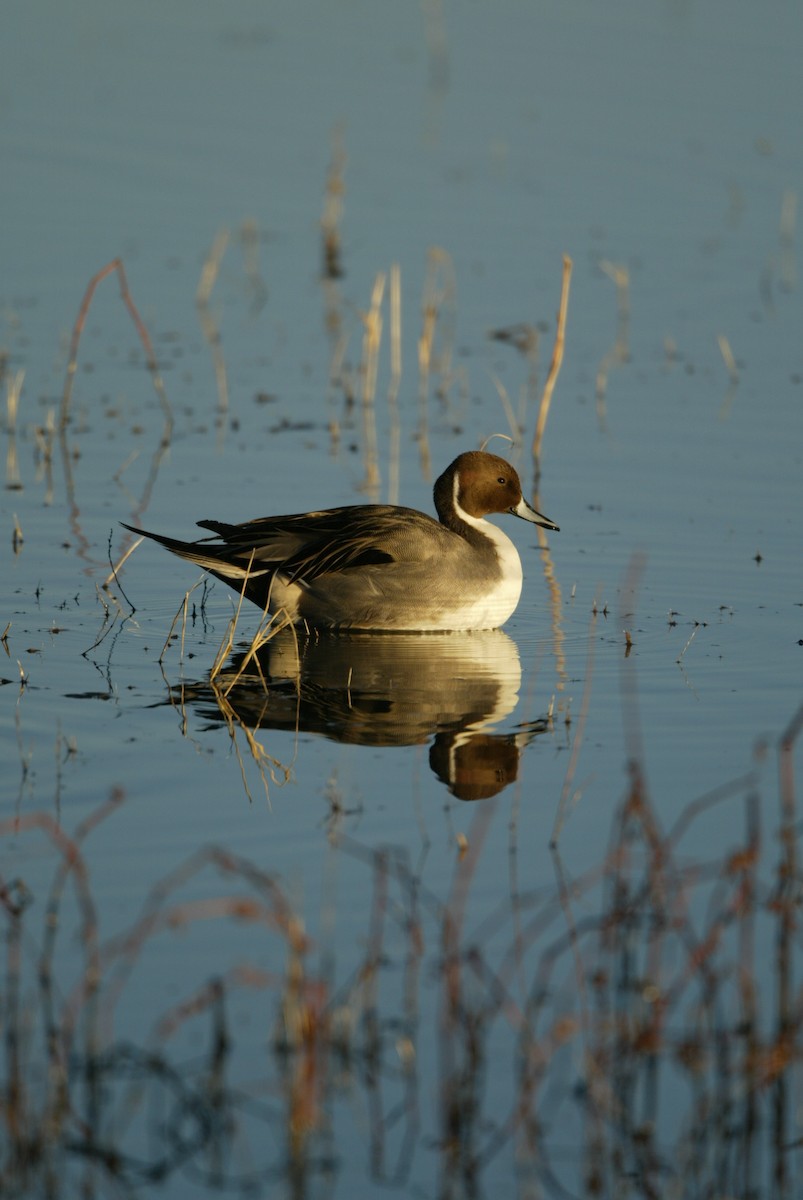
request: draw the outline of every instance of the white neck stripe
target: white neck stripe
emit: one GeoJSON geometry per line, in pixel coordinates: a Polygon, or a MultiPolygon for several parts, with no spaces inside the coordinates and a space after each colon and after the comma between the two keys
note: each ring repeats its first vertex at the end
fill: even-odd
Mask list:
{"type": "Polygon", "coordinates": [[[459,502],[458,496],[459,488],[459,476],[456,472],[453,481],[453,503],[456,515],[461,520],[472,527],[487,531],[490,524],[483,518],[478,518],[468,514],[462,507],[459,502]]]}

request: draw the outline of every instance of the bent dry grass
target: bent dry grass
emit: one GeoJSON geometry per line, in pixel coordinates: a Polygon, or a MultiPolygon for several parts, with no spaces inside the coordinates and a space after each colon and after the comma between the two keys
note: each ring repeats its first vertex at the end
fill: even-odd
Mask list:
{"type": "Polygon", "coordinates": [[[797,921],[802,884],[793,764],[803,722],[802,707],[779,741],[779,806],[760,794],[757,769],[685,804],[671,829],[661,830],[641,763],[634,760],[607,846],[587,874],[575,879],[556,855],[554,881],[476,914],[472,888],[496,807],[480,806],[449,881],[434,889],[401,848],[368,848],[330,828],[330,855],[362,878],[366,899],[362,935],[340,950],[336,896],[328,896],[321,946],[314,944],[282,878],[218,845],[199,850],[149,889],[136,919],[110,935],[92,891],[87,844],[98,824],[114,820],[126,798],[121,790],[70,834],[43,812],[0,824],[0,837],[23,843],[44,838],[53,862],[51,885],[39,896],[19,878],[0,881],[6,947],[1,978],[4,1039],[0,1186],[4,1195],[74,1196],[79,1179],[85,1195],[161,1181],[190,1170],[197,1194],[266,1186],[279,1180],[296,1196],[311,1195],[347,1168],[353,1184],[357,1144],[366,1186],[419,1187],[442,1196],[473,1195],[501,1184],[535,1194],[594,1196],[798,1195],[803,1174],[800,1110],[803,994],[797,921]],[[202,954],[182,956],[169,1004],[136,983],[148,954],[176,938],[201,940],[202,954]],[[697,854],[697,824],[715,812],[728,841],[707,861],[697,854]],[[129,992],[150,1034],[136,1038],[117,1032],[129,992]],[[347,1131],[358,1098],[366,1126],[354,1140],[347,1131]],[[231,929],[223,939],[209,936],[210,923],[231,929]],[[340,1159],[333,1129],[349,1151],[340,1159]]]}
{"type": "MultiPolygon", "coordinates": [[[[276,635],[289,628],[294,634],[294,625],[283,608],[274,613],[269,612],[270,594],[257,627],[233,672],[224,670],[235,645],[237,629],[253,560],[253,551],[234,612],[228,623],[208,677],[208,687],[230,736],[231,745],[239,766],[243,786],[249,801],[253,799],[248,779],[246,759],[250,757],[263,788],[266,800],[270,805],[270,782],[280,786],[288,782],[292,774],[292,763],[284,764],[267,750],[228,697],[249,667],[259,681],[267,702],[269,687],[260,663],[259,653],[276,635]],[[247,755],[242,754],[239,742],[245,741],[247,755]]],[[[190,596],[195,589],[205,584],[205,576],[187,591],[174,617],[159,658],[159,663],[164,676],[165,659],[174,640],[177,622],[181,619],[179,658],[183,664],[190,596]]],[[[170,702],[182,715],[182,730],[185,734],[188,727],[183,684],[172,686],[168,683],[170,702]]]]}

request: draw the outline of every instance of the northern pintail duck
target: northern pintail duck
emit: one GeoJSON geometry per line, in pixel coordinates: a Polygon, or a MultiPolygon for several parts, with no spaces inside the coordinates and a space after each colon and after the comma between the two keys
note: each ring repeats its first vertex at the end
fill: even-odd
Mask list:
{"type": "Polygon", "coordinates": [[[294,515],[260,518],[236,525],[210,519],[197,522],[216,536],[188,542],[126,526],[211,572],[264,610],[285,610],[293,622],[331,630],[398,631],[449,631],[491,629],[501,626],[516,609],[522,586],[522,563],[513,541],[485,518],[488,513],[509,513],[556,532],[560,528],[525,501],[517,471],[504,459],[486,452],[473,451],[460,454],[434,483],[434,502],[439,521],[413,508],[377,504],[353,505],[294,515]]]}

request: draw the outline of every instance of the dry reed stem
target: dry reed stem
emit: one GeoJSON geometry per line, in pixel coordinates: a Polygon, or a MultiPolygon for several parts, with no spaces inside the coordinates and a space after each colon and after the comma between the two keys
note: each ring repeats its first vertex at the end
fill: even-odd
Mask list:
{"type": "Polygon", "coordinates": [[[573,264],[569,256],[563,255],[563,263],[561,297],[558,313],[556,333],[551,361],[541,400],[532,450],[532,454],[538,470],[540,462],[542,443],[554,389],[563,359],[565,343],[565,333],[570,284],[573,264]]]}
{"type": "Polygon", "coordinates": [[[364,330],[361,368],[362,390],[362,406],[365,468],[366,472],[363,487],[374,499],[378,499],[379,477],[375,401],[379,354],[383,325],[381,308],[384,294],[386,279],[384,272],[379,272],[376,277],[372,291],[370,309],[362,315],[364,330]]]}
{"type": "MultiPolygon", "coordinates": [[[[19,466],[16,432],[19,406],[25,374],[24,370],[20,369],[13,376],[9,375],[6,380],[7,426],[7,433],[8,439],[6,457],[6,489],[11,490],[22,490],[22,484],[19,466]]],[[[17,548],[15,543],[15,553],[17,548]]]]}
{"type": "Polygon", "coordinates": [[[237,737],[238,730],[242,732],[262,783],[268,807],[271,808],[269,784],[266,772],[270,775],[270,781],[278,786],[284,786],[292,777],[292,763],[286,764],[268,752],[258,740],[253,732],[237,712],[226,694],[216,682],[210,682],[210,687],[229,734],[232,748],[236,757],[244,790],[250,803],[254,803],[248,781],[245,761],[241,753],[237,737]]]}
{"type": "MultiPolygon", "coordinates": [[[[172,412],[161,377],[152,344],[146,328],[131,297],[122,260],[118,258],[111,261],[92,278],[87,288],[73,329],[58,428],[66,495],[69,508],[70,524],[77,545],[76,554],[80,558],[91,562],[90,544],[81,527],[79,506],[76,499],[73,475],[73,459],[67,440],[67,432],[79,346],[90,306],[99,283],[111,273],[117,272],[122,298],[143,345],[153,385],[163,410],[165,422],[160,442],[154,455],[139,507],[140,512],[147,506],[160,466],[171,440],[173,425],[172,412]]],[[[50,463],[46,467],[50,474],[50,463]]]]}
{"type": "Polygon", "coordinates": [[[343,147],[341,129],[334,130],[332,141],[332,155],[327,177],[323,211],[321,219],[322,249],[322,273],[325,280],[333,281],[343,277],[342,254],[342,245],[340,227],[343,215],[345,188],[344,174],[346,162],[346,155],[343,147]]]}
{"type": "Polygon", "coordinates": [[[183,662],[184,647],[189,600],[190,594],[203,583],[205,576],[203,576],[185,592],[183,599],[173,619],[158,660],[159,665],[162,665],[170,644],[176,624],[180,615],[182,619],[180,645],[180,661],[183,662]]]}
{"type": "Polygon", "coordinates": [[[419,361],[423,357],[425,378],[421,381],[421,387],[427,392],[429,374],[436,373],[440,380],[437,389],[437,394],[441,400],[446,400],[453,376],[452,363],[454,352],[456,324],[456,279],[453,262],[449,254],[442,247],[431,247],[427,257],[427,269],[422,300],[423,328],[419,351],[419,361]]]}
{"type": "Polygon", "coordinates": [[[430,377],[436,371],[440,374],[442,382],[438,390],[443,400],[446,395],[446,380],[450,374],[455,332],[456,284],[454,269],[450,255],[440,247],[432,247],[427,254],[427,266],[422,295],[422,330],[417,344],[419,378],[418,383],[419,421],[417,436],[423,476],[428,480],[431,475],[431,460],[428,427],[428,412],[430,377]],[[440,352],[436,355],[436,339],[439,332],[440,352]]]}
{"type": "Polygon", "coordinates": [[[782,195],[779,233],[781,249],[780,275],[782,288],[787,292],[792,293],[797,285],[797,266],[795,252],[795,238],[797,214],[797,193],[792,189],[786,189],[782,195]]]}
{"type": "Polygon", "coordinates": [[[123,609],[116,597],[108,590],[95,583],[96,597],[102,606],[104,614],[99,631],[94,642],[85,650],[80,653],[86,658],[104,641],[114,627],[118,619],[123,616],[123,609]],[[116,609],[114,616],[110,617],[112,606],[116,609]]]}
{"type": "Polygon", "coordinates": [[[491,441],[497,438],[501,439],[507,442],[509,446],[513,446],[514,440],[512,436],[499,432],[495,432],[485,437],[479,447],[480,451],[486,451],[487,447],[491,441]]]}
{"type": "Polygon", "coordinates": [[[418,354],[418,376],[419,380],[418,395],[419,418],[417,436],[423,477],[428,480],[431,476],[431,455],[429,443],[428,416],[429,373],[431,355],[430,332],[428,328],[428,318],[425,313],[423,331],[418,340],[417,348],[418,354]]]}
{"type": "Polygon", "coordinates": [[[54,497],[53,456],[53,449],[56,433],[55,409],[49,408],[47,412],[43,426],[35,426],[34,435],[36,448],[35,461],[35,484],[45,483],[45,492],[43,500],[45,507],[51,507],[54,497]]]}
{"type": "Polygon", "coordinates": [[[203,264],[196,291],[195,301],[198,307],[204,307],[208,306],[212,291],[219,274],[221,264],[227,248],[230,234],[228,228],[224,227],[216,234],[211,247],[203,264]]]}
{"type": "Polygon", "coordinates": [[[728,373],[731,384],[735,385],[738,384],[740,377],[738,368],[728,338],[723,334],[717,335],[717,343],[728,373]]]}
{"type": "MultiPolygon", "coordinates": [[[[219,648],[211,669],[209,683],[213,684],[232,648],[236,629],[256,551],[253,547],[238,599],[238,601],[234,616],[230,620],[226,632],[219,648]]],[[[270,599],[270,589],[265,609],[269,608],[270,599]]]]}
{"type": "MultiPolygon", "coordinates": [[[[112,570],[103,582],[102,586],[105,590],[110,586],[113,581],[117,582],[117,576],[119,571],[128,559],[134,552],[144,541],[144,536],[135,539],[129,547],[123,553],[112,566],[112,570]]],[[[136,610],[132,608],[132,612],[136,610]]]]}
{"type": "MultiPolygon", "coordinates": [[[[495,386],[507,419],[510,431],[510,441],[513,446],[518,445],[521,434],[521,427],[514,414],[513,407],[508,394],[502,382],[495,373],[491,372],[491,377],[495,386]]],[[[488,438],[483,446],[487,444],[488,438]]]]}
{"type": "Polygon", "coordinates": [[[781,803],[784,814],[788,817],[794,816],[795,806],[794,768],[793,753],[795,744],[803,729],[803,706],[802,704],[782,735],[779,745],[779,771],[781,786],[781,803]]]}
{"type": "Polygon", "coordinates": [[[256,666],[264,687],[267,691],[267,682],[264,678],[258,656],[261,649],[283,630],[289,627],[293,633],[296,643],[296,651],[298,655],[298,645],[295,627],[289,615],[285,609],[279,609],[274,614],[269,614],[266,607],[263,613],[263,617],[240,664],[237,672],[227,685],[224,694],[228,695],[232,688],[236,686],[252,659],[256,666]]]}
{"type": "Polygon", "coordinates": [[[676,661],[677,664],[680,665],[685,654],[691,643],[694,639],[701,626],[696,621],[693,630],[682,649],[676,661]]]}
{"type": "Polygon", "coordinates": [[[598,421],[601,429],[606,427],[606,397],[609,373],[612,367],[626,361],[629,355],[629,320],[630,312],[629,289],[629,271],[625,266],[604,260],[599,263],[600,270],[615,282],[617,301],[617,331],[613,346],[603,356],[597,371],[595,390],[598,421]]]}
{"type": "Polygon", "coordinates": [[[7,431],[10,435],[16,431],[19,406],[25,374],[25,369],[19,369],[13,376],[9,375],[6,380],[7,431]]]}
{"type": "MultiPolygon", "coordinates": [[[[335,130],[332,140],[333,147],[321,222],[322,253],[321,276],[324,304],[324,325],[332,347],[328,378],[330,392],[327,401],[332,404],[336,388],[342,390],[348,410],[353,403],[354,390],[346,364],[350,333],[344,317],[344,305],[338,281],[343,274],[339,225],[341,220],[345,187],[343,176],[345,156],[342,150],[339,130],[335,130]]],[[[329,422],[331,453],[336,456],[340,440],[340,420],[332,415],[329,422]]]]}
{"type": "Polygon", "coordinates": [[[399,264],[393,263],[390,269],[389,306],[390,326],[390,379],[388,389],[388,408],[390,421],[389,444],[388,487],[388,503],[395,505],[399,504],[400,486],[400,421],[398,401],[402,374],[401,279],[399,264]]]}
{"type": "Polygon", "coordinates": [[[6,490],[13,491],[19,491],[23,490],[23,486],[20,473],[16,434],[12,432],[8,436],[8,440],[6,456],[6,490]]]}
{"type": "Polygon", "coordinates": [[[431,91],[441,98],[448,90],[450,73],[449,66],[449,45],[445,20],[443,0],[423,0],[422,7],[428,67],[428,84],[431,91]]]}
{"type": "Polygon", "coordinates": [[[229,230],[223,227],[216,235],[211,248],[203,265],[196,293],[196,306],[203,335],[210,349],[215,377],[218,400],[219,443],[225,434],[225,419],[229,409],[229,395],[225,357],[223,353],[218,323],[211,311],[209,304],[211,296],[229,240],[229,230]]]}
{"type": "Polygon", "coordinates": [[[251,295],[251,301],[248,314],[253,318],[261,312],[268,300],[268,290],[260,270],[260,231],[257,221],[251,218],[245,218],[240,226],[239,237],[243,252],[243,268],[251,295]]]}
{"type": "MultiPolygon", "coordinates": [[[[210,671],[208,683],[229,732],[239,767],[244,788],[249,801],[253,802],[244,763],[237,741],[236,732],[238,727],[246,739],[251,756],[258,770],[269,807],[270,803],[269,784],[264,770],[268,768],[272,782],[281,786],[291,778],[292,764],[287,766],[268,753],[237,713],[229,698],[250,663],[254,662],[267,695],[268,684],[264,677],[258,655],[260,650],[281,631],[289,626],[295,635],[295,629],[286,611],[282,609],[270,615],[270,589],[260,622],[236,674],[222,687],[218,682],[218,678],[231,652],[255,552],[254,548],[242,585],[235,614],[230,620],[210,671]]],[[[300,691],[297,687],[298,701],[300,705],[300,691]]]]}
{"type": "Polygon", "coordinates": [[[69,351],[69,355],[60,413],[60,427],[63,432],[68,421],[77,362],[77,354],[87,315],[97,287],[101,281],[114,272],[118,275],[121,296],[134,324],[145,352],[148,368],[151,374],[154,387],[165,414],[166,424],[165,439],[169,440],[173,425],[172,412],[160,373],[150,337],[131,296],[122,259],[116,257],[95,274],[88,284],[73,330],[69,351]]]}

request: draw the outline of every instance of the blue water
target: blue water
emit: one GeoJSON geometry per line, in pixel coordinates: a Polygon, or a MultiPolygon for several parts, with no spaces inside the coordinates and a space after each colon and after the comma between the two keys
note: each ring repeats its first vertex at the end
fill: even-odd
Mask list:
{"type": "MultiPolygon", "coordinates": [[[[580,914],[599,921],[616,818],[637,756],[657,827],[666,831],[694,799],[754,771],[696,823],[680,851],[683,899],[701,931],[717,905],[702,893],[741,842],[748,796],[760,796],[763,904],[775,880],[779,829],[777,740],[803,700],[803,375],[797,210],[803,177],[799,129],[801,16],[792,5],[661,4],[440,6],[139,4],[29,5],[11,0],[2,17],[5,66],[0,89],[0,337],[5,388],[23,371],[17,419],[7,424],[2,520],[0,876],[30,889],[20,987],[30,1028],[23,1058],[32,1112],[46,1090],[37,962],[63,834],[105,812],[81,845],[101,953],[101,1015],[93,1016],[79,993],[89,936],[68,886],[53,961],[60,1029],[79,1011],[73,1070],[87,1059],[86,1041],[153,1050],[190,1092],[209,1086],[209,979],[224,980],[229,1040],[227,1111],[239,1137],[218,1130],[186,1153],[165,1135],[172,1096],[125,1108],[126,1068],[110,1057],[104,1138],[127,1155],[122,1180],[140,1184],[166,1144],[163,1196],[274,1186],[291,1194],[535,1194],[522,1127],[492,1140],[521,1095],[521,1011],[550,949],[571,927],[549,843],[555,833],[580,914]],[[525,563],[523,600],[496,643],[408,649],[310,653],[301,682],[285,645],[267,694],[254,679],[223,702],[208,677],[237,601],[220,585],[191,593],[183,638],[162,651],[195,569],[146,543],[103,585],[130,540],[120,520],[189,538],[199,518],[228,520],[389,497],[431,512],[432,480],[456,454],[510,428],[499,386],[525,427],[509,454],[532,491],[535,414],[552,352],[564,253],[573,259],[565,354],[544,441],[538,503],[561,527],[542,554],[524,522],[507,522],[525,563]],[[471,1169],[449,1158],[444,1101],[464,1027],[445,1018],[444,914],[457,916],[469,996],[487,995],[470,948],[503,983],[509,1003],[486,1018],[476,1126],[461,1135],[479,1158],[471,1169]],[[304,959],[310,993],[351,1049],[338,1063],[313,1057],[307,1093],[271,1048],[294,933],[237,859],[275,882],[312,940],[304,959]],[[173,420],[166,447],[165,413],[114,275],[98,284],[83,331],[64,438],[58,430],[71,333],[89,279],[117,255],[155,350],[173,420]],[[364,318],[378,273],[386,275],[374,420],[379,473],[368,491],[370,435],[360,400],[364,318]],[[322,282],[321,221],[330,171],[341,158],[340,279],[322,282]],[[396,425],[390,392],[388,271],[400,270],[402,372],[396,425]],[[202,268],[220,231],[229,233],[203,327],[195,300],[202,268]],[[431,375],[422,383],[417,362],[428,278],[438,316],[431,375]],[[490,334],[525,325],[540,331],[537,362],[490,334]],[[627,270],[627,314],[620,310],[613,269],[627,270]],[[218,856],[197,871],[181,867],[210,846],[218,856]],[[517,942],[542,902],[550,919],[517,942]],[[165,924],[138,925],[142,912],[160,911],[165,924]],[[374,1017],[382,1053],[370,1058],[374,1017]]],[[[582,1191],[576,1164],[589,1143],[573,1084],[589,1085],[587,1049],[570,1030],[587,997],[567,957],[548,995],[566,1040],[543,1033],[551,1067],[538,1110],[559,1178],[582,1191]]],[[[683,1161],[687,1094],[671,1071],[654,1120],[669,1162],[683,1161]]],[[[85,1158],[74,1128],[47,1160],[66,1186],[88,1171],[102,1192],[108,1167],[85,1158]]],[[[774,964],[760,953],[754,979],[763,1018],[773,1011],[774,964]]],[[[3,974],[4,1025],[18,1021],[12,965],[3,974]]],[[[692,1027],[692,1000],[671,1010],[678,1038],[692,1027]]],[[[243,611],[234,644],[246,647],[260,619],[243,611]]],[[[731,981],[742,945],[721,969],[731,981]]],[[[799,1137],[793,1111],[783,1137],[799,1137]]],[[[794,1061],[783,1078],[799,1089],[794,1061]]]]}

